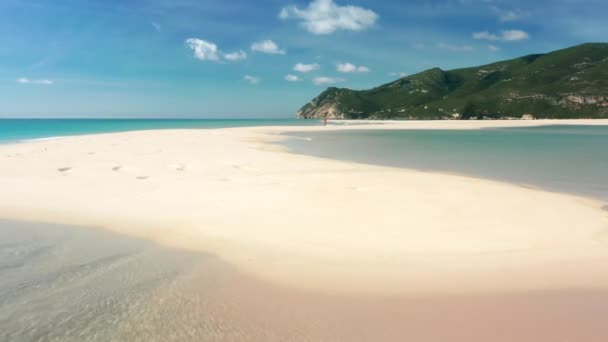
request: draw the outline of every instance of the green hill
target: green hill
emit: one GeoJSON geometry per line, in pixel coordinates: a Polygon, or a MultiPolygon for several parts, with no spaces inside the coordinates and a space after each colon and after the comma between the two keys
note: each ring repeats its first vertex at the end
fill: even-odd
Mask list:
{"type": "Polygon", "coordinates": [[[528,113],[537,118],[608,118],[608,42],[582,45],[545,54],[531,55],[478,67],[459,69],[447,71],[435,68],[368,90],[358,91],[342,88],[329,88],[301,109],[296,115],[300,118],[360,119],[424,119],[519,118],[528,113]]]}

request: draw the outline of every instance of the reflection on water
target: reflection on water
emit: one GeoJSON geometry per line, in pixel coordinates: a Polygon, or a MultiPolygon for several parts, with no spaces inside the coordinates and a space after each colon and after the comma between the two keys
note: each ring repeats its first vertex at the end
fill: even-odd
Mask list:
{"type": "Polygon", "coordinates": [[[321,341],[511,342],[570,341],[601,342],[608,340],[605,324],[608,316],[608,291],[569,290],[546,293],[505,294],[423,298],[372,296],[346,296],[312,293],[271,285],[236,272],[228,265],[211,256],[163,248],[150,243],[116,235],[102,230],[0,221],[0,341],[321,341]]]}

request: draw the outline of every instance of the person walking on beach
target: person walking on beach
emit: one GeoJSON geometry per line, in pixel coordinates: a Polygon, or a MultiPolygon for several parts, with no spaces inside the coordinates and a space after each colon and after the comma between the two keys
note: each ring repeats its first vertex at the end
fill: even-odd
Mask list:
{"type": "Polygon", "coordinates": [[[324,126],[327,126],[327,115],[328,117],[327,113],[326,113],[323,118],[323,122],[324,126]]]}

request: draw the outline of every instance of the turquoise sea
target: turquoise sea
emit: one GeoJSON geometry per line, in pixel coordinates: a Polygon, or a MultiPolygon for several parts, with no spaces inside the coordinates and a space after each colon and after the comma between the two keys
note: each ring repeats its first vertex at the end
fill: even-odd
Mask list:
{"type": "Polygon", "coordinates": [[[471,130],[355,130],[335,132],[295,133],[289,135],[300,138],[288,139],[286,144],[292,152],[328,158],[429,171],[438,171],[504,181],[541,188],[552,191],[573,193],[608,201],[608,126],[544,126],[543,127],[471,130]]]}
{"type": "Polygon", "coordinates": [[[64,136],[101,133],[107,133],[140,130],[173,129],[206,128],[219,128],[234,127],[286,125],[321,125],[320,121],[313,120],[279,119],[0,119],[0,143],[64,136]]]}

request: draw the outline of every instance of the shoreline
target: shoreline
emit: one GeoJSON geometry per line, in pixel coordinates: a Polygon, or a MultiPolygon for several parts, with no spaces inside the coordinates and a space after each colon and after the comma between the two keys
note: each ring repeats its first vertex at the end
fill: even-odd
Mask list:
{"type": "MultiPolygon", "coordinates": [[[[283,126],[278,125],[262,126],[243,126],[174,128],[152,128],[134,129],[122,131],[111,131],[103,132],[81,133],[34,138],[30,138],[11,140],[0,140],[0,146],[11,145],[30,142],[96,135],[139,132],[144,131],[193,130],[198,130],[202,129],[207,130],[242,128],[259,128],[268,127],[272,128],[281,127],[285,127],[290,130],[294,127],[331,130],[333,128],[343,129],[344,127],[348,127],[352,129],[360,129],[364,127],[372,129],[413,129],[417,130],[432,129],[472,129],[495,128],[532,127],[555,125],[563,125],[608,126],[608,119],[538,119],[534,120],[328,120],[329,125],[325,127],[318,125],[305,125],[283,126]],[[384,126],[390,124],[390,128],[384,126]]],[[[310,122],[321,121],[316,119],[297,119],[303,122],[310,122]]],[[[13,120],[11,117],[4,120],[13,120]]],[[[149,119],[140,119],[144,122],[149,119]]],[[[262,120],[275,120],[273,119],[259,119],[262,120]]],[[[214,119],[201,119],[212,121],[214,119]]],[[[61,119],[49,119],[52,120],[63,120],[61,119]]],[[[133,119],[123,119],[126,121],[133,119]]]]}
{"type": "MultiPolygon", "coordinates": [[[[0,185],[5,190],[0,196],[0,218],[103,227],[125,234],[145,238],[174,247],[214,253],[246,272],[280,284],[329,293],[417,294],[426,293],[462,294],[573,288],[608,288],[608,254],[605,249],[608,218],[600,203],[586,198],[523,188],[516,185],[440,173],[424,172],[342,162],[291,154],[268,143],[280,138],[279,132],[333,129],[434,129],[444,127],[473,129],[495,127],[496,122],[479,121],[451,126],[451,122],[407,122],[360,125],[228,128],[224,129],[139,131],[78,136],[0,146],[0,185]],[[377,202],[391,203],[390,208],[377,202]]],[[[547,125],[546,120],[531,122],[499,121],[506,124],[547,125]]]]}

